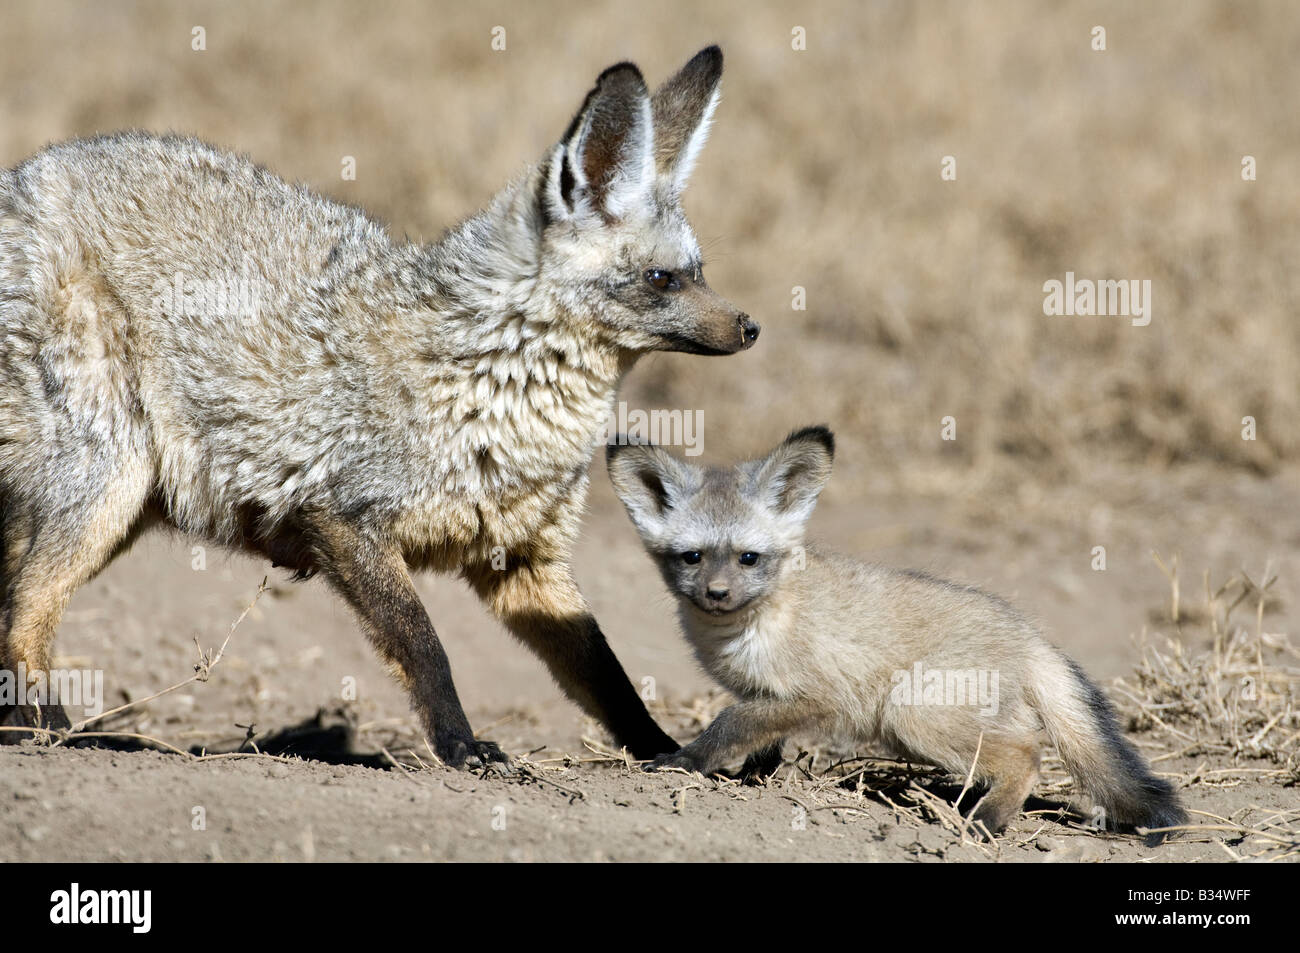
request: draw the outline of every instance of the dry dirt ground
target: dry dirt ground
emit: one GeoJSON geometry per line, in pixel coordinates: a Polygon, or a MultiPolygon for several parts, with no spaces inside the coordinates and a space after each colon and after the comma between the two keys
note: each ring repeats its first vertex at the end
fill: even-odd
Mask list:
{"type": "MultiPolygon", "coordinates": [[[[623,57],[641,62],[652,82],[709,41],[727,51],[724,104],[686,200],[709,257],[710,281],[765,324],[758,347],[734,359],[657,356],[632,372],[623,395],[631,405],[703,411],[706,461],[762,451],[795,425],[828,422],[842,450],[811,534],[826,546],[975,583],[1017,602],[1111,691],[1136,742],[1181,788],[1200,830],[1153,849],[1061,816],[1070,789],[1053,762],[1028,811],[992,846],[964,837],[943,805],[962,784],[846,752],[790,744],[784,768],[765,788],[643,771],[626,765],[456,581],[429,577],[417,583],[445,642],[471,723],[521,760],[509,779],[420,766],[404,697],[377,662],[345,608],[316,581],[295,586],[276,576],[231,634],[270,568],[177,538],[149,536],[73,597],[55,648],[65,667],[103,669],[108,706],[146,697],[190,677],[199,653],[230,642],[208,679],[132,709],[106,727],[158,739],[179,751],[0,748],[0,860],[629,860],[1216,861],[1298,857],[1300,560],[1300,324],[1295,317],[1300,132],[1291,95],[1300,81],[1300,10],[1286,3],[990,4],[820,3],[790,15],[775,5],[669,3],[652,31],[639,4],[91,4],[15,2],[0,17],[0,167],[17,163],[48,141],[134,126],[196,133],[382,217],[398,236],[427,237],[474,208],[561,132],[599,69],[623,57]],[[1153,280],[1154,320],[1044,317],[1041,285],[1066,273],[1153,280]],[[1107,25],[1107,51],[1089,49],[1093,25],[1107,25]],[[957,181],[940,180],[942,156],[956,156],[957,181]],[[940,419],[956,418],[958,440],[940,441],[940,419]],[[341,156],[357,158],[356,181],[340,179],[341,156]],[[491,50],[493,26],[506,27],[507,50],[491,50]],[[1258,180],[1241,179],[1246,154],[1257,158],[1258,180]],[[1240,439],[1245,415],[1258,421],[1257,440],[1240,439]],[[805,28],[807,50],[791,50],[793,27],[805,28]],[[806,289],[806,310],[791,309],[794,287],[806,289]],[[188,751],[237,752],[201,761],[188,751]],[[190,48],[201,24],[208,49],[190,48]]],[[[722,705],[676,633],[669,601],[598,466],[575,571],[618,655],[666,728],[688,741],[722,705]]]]}
{"type": "MultiPolygon", "coordinates": [[[[420,580],[426,603],[449,648],[462,697],[479,732],[527,759],[514,778],[382,766],[384,749],[400,760],[412,737],[404,698],[373,657],[345,610],[319,583],[289,584],[275,578],[237,628],[209,679],[155,701],[111,727],[157,738],[187,750],[232,751],[253,731],[253,745],[306,756],[198,760],[172,753],[0,748],[0,858],[163,860],[1020,860],[1223,861],[1236,856],[1293,857],[1298,849],[1296,719],[1284,716],[1261,748],[1227,740],[1228,720],[1201,716],[1165,697],[1168,732],[1134,714],[1121,689],[1112,690],[1156,769],[1180,781],[1196,822],[1229,827],[1148,849],[1134,838],[1095,834],[1059,814],[1069,795],[1058,766],[1049,772],[1029,810],[993,848],[964,839],[909,793],[908,774],[881,763],[844,787],[827,779],[832,753],[814,750],[815,762],[788,744],[786,767],[764,788],[673,774],[648,775],[609,754],[604,736],[560,696],[538,663],[495,625],[458,582],[434,578],[420,580]],[[280,748],[273,736],[315,720],[320,708],[326,716],[280,748]],[[347,684],[358,698],[339,713],[347,684]]],[[[1165,648],[1165,636],[1178,636],[1191,657],[1214,647],[1199,569],[1209,570],[1213,589],[1242,567],[1258,583],[1266,570],[1293,579],[1300,546],[1300,521],[1282,484],[1250,480],[1221,488],[1223,507],[1207,522],[1190,489],[1161,484],[1112,518],[1106,571],[1090,569],[1091,553],[1071,532],[1025,524],[990,527],[981,517],[905,502],[819,511],[814,534],[828,544],[898,565],[921,566],[1006,593],[1031,612],[1100,679],[1128,672],[1128,690],[1143,649],[1165,648]],[[1170,586],[1147,550],[1181,554],[1180,626],[1170,622],[1170,586]]],[[[107,706],[154,693],[190,676],[199,651],[219,646],[254,595],[267,569],[244,559],[211,554],[205,571],[194,571],[191,543],[159,536],[147,539],[77,595],[59,638],[67,666],[106,668],[107,706]]],[[[654,679],[655,712],[681,740],[694,736],[722,703],[693,665],[673,625],[667,599],[606,487],[601,484],[578,556],[578,574],[632,679],[654,679]]],[[[1267,692],[1294,696],[1299,657],[1277,649],[1276,633],[1295,632],[1293,608],[1269,601],[1260,628],[1249,598],[1232,613],[1224,632],[1260,633],[1267,692]]],[[[921,769],[914,777],[940,798],[956,796],[962,779],[935,780],[921,769]]],[[[1224,676],[1212,686],[1235,710],[1240,678],[1224,676]]],[[[832,776],[867,766],[855,761],[832,776]]]]}

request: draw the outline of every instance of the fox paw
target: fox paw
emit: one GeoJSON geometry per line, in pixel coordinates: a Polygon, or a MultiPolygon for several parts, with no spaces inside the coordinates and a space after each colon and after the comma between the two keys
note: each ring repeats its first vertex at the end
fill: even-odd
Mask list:
{"type": "Polygon", "coordinates": [[[447,765],[454,768],[489,768],[503,774],[511,773],[509,758],[495,743],[488,741],[479,741],[472,738],[446,738],[436,740],[435,750],[439,758],[447,765]]]}
{"type": "Polygon", "coordinates": [[[625,745],[636,760],[645,760],[652,759],[660,755],[674,753],[679,750],[680,744],[657,727],[652,725],[648,736],[642,736],[633,741],[625,741],[625,745]]]}
{"type": "Polygon", "coordinates": [[[666,768],[679,768],[689,772],[697,772],[704,773],[707,766],[684,749],[679,749],[678,751],[658,755],[646,765],[646,771],[655,771],[666,768]]]}
{"type": "Polygon", "coordinates": [[[28,705],[0,705],[0,727],[12,729],[25,728],[44,729],[32,732],[12,730],[0,732],[0,744],[17,744],[32,738],[44,741],[50,737],[46,732],[60,733],[70,728],[71,724],[63,708],[57,705],[48,705],[40,708],[28,705]]]}

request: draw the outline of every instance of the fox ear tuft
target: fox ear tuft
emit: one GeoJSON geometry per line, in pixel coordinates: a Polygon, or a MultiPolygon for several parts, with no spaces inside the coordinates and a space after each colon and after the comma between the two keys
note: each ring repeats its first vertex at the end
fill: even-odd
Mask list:
{"type": "Polygon", "coordinates": [[[664,518],[689,490],[692,484],[692,468],[673,457],[661,448],[647,444],[612,444],[607,447],[606,458],[609,475],[616,492],[636,527],[643,532],[653,532],[661,526],[664,518]]]}
{"type": "Polygon", "coordinates": [[[707,138],[709,126],[719,98],[723,59],[721,49],[715,45],[700,51],[676,74],[656,90],[652,99],[655,145],[655,164],[659,180],[674,197],[682,191],[707,138]]]}
{"type": "Polygon", "coordinates": [[[649,92],[638,68],[630,63],[620,63],[604,71],[550,157],[544,201],[551,218],[562,219],[595,214],[606,220],[620,220],[637,207],[647,205],[654,183],[654,137],[649,92]]]}
{"type": "Polygon", "coordinates": [[[833,433],[825,425],[817,425],[802,428],[791,433],[784,442],[785,444],[798,443],[805,441],[814,441],[820,444],[828,455],[833,459],[835,451],[835,442],[833,433]]]}
{"type": "Polygon", "coordinates": [[[830,477],[834,453],[834,438],[830,430],[822,425],[795,431],[756,466],[753,472],[753,491],[771,511],[804,523],[810,517],[818,497],[830,477]]]}

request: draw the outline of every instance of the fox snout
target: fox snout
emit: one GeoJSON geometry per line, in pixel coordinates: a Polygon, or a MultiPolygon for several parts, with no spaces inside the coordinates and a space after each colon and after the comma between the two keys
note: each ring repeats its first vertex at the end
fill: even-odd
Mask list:
{"type": "Polygon", "coordinates": [[[736,312],[729,316],[730,320],[724,320],[721,327],[712,330],[706,339],[712,349],[698,352],[706,354],[711,353],[722,355],[736,353],[751,348],[758,338],[761,329],[759,324],[744,312],[736,312]]]}
{"type": "Polygon", "coordinates": [[[719,297],[721,314],[711,315],[700,336],[701,342],[713,348],[716,354],[733,354],[750,348],[757,340],[761,330],[760,325],[746,313],[739,311],[719,297]]]}
{"type": "Polygon", "coordinates": [[[704,604],[706,608],[717,610],[725,610],[731,607],[731,589],[725,580],[713,580],[708,583],[706,587],[704,604]]]}
{"type": "Polygon", "coordinates": [[[729,355],[748,349],[758,340],[761,326],[747,314],[737,309],[724,299],[707,289],[700,289],[691,302],[690,319],[663,335],[664,350],[676,351],[704,355],[729,355]]]}
{"type": "Polygon", "coordinates": [[[752,589],[741,580],[733,578],[725,570],[715,575],[708,576],[696,583],[691,594],[692,600],[698,609],[712,616],[728,616],[744,606],[753,594],[752,589]]]}

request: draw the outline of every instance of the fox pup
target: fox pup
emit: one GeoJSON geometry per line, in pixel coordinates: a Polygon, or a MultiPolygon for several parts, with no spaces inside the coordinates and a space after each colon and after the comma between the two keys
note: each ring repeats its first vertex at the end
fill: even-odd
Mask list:
{"type": "MultiPolygon", "coordinates": [[[[369,216],[281,180],[253,162],[189,138],[133,132],[56,144],[0,175],[0,669],[47,673],[56,625],[73,592],[148,529],[159,524],[263,557],[303,578],[319,574],[354,611],[379,654],[401,679],[437,756],[454,767],[507,761],[495,744],[475,737],[458,698],[446,653],[410,579],[413,569],[458,573],[514,635],[541,657],[565,692],[640,758],[677,748],[649,716],[588,608],[570,570],[594,445],[610,414],[621,378],[640,356],[653,351],[730,355],[753,345],[759,326],[709,287],[680,199],[718,103],[723,54],[709,46],[652,93],[633,63],[604,70],[558,142],[478,212],[427,246],[396,242],[369,216]]],[[[27,697],[0,712],[15,727],[68,725],[55,699],[27,697]]]]}
{"type": "Polygon", "coordinates": [[[655,762],[710,774],[748,754],[743,772],[769,772],[779,765],[782,739],[794,731],[886,744],[901,756],[965,775],[979,752],[974,775],[989,788],[973,814],[991,831],[1000,831],[1018,813],[1038,778],[1041,730],[1056,744],[1070,772],[1115,829],[1176,826],[1186,817],[1170,784],[1153,776],[1140,754],[1122,735],[1108,699],[1074,662],[1049,643],[1014,608],[995,596],[920,573],[865,564],[803,547],[804,527],[831,472],[834,444],[830,430],[816,426],[794,432],[764,459],[712,470],[689,465],[648,444],[608,447],[610,479],[677,603],[684,633],[705,670],[738,698],[696,740],[655,762]]]}

